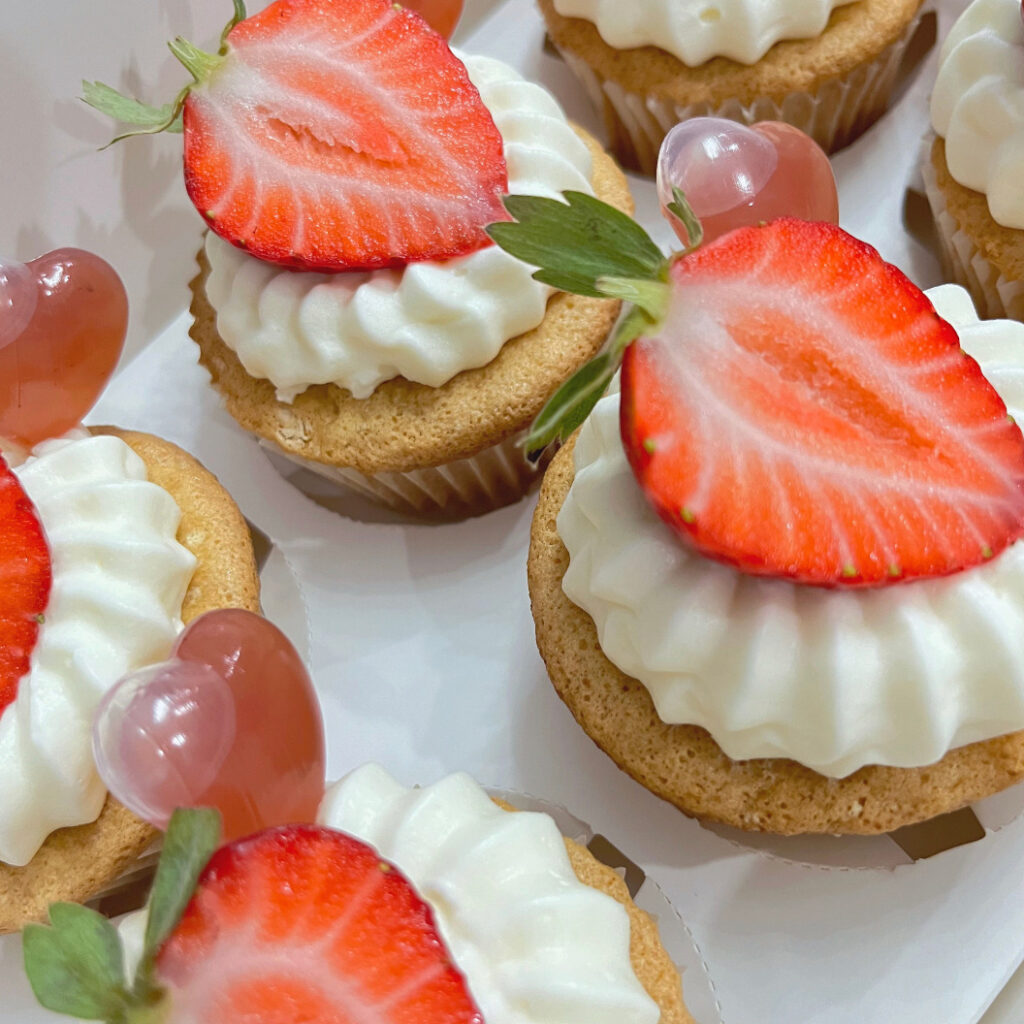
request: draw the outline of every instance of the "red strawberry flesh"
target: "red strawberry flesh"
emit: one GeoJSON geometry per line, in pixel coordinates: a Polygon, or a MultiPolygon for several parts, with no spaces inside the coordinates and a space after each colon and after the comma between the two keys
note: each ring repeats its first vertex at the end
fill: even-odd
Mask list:
{"type": "Polygon", "coordinates": [[[47,542],[35,508],[15,475],[0,456],[0,714],[17,696],[19,682],[29,671],[31,654],[38,638],[41,618],[47,607],[52,583],[52,566],[47,542]]]}
{"type": "Polygon", "coordinates": [[[170,995],[169,1021],[218,1024],[228,1020],[265,1024],[292,1024],[296,1021],[354,1024],[480,1024],[481,1017],[436,930],[431,911],[400,872],[380,858],[368,845],[342,833],[309,824],[272,829],[221,848],[209,862],[179,925],[158,954],[157,973],[170,995]]]}
{"type": "Polygon", "coordinates": [[[763,227],[742,229],[672,264],[670,310],[657,336],[641,339],[628,350],[623,364],[621,422],[625,448],[636,477],[658,514],[703,554],[749,572],[820,585],[872,585],[955,572],[993,557],[1024,533],[1024,439],[999,396],[921,291],[873,249],[833,226],[784,219],[763,227]]]}
{"type": "Polygon", "coordinates": [[[186,187],[192,200],[217,234],[261,259],[297,268],[326,270],[367,269],[462,255],[489,244],[484,226],[507,217],[500,200],[508,185],[501,136],[460,61],[419,16],[385,0],[280,0],[230,31],[227,58],[187,98],[183,112],[186,187]]]}

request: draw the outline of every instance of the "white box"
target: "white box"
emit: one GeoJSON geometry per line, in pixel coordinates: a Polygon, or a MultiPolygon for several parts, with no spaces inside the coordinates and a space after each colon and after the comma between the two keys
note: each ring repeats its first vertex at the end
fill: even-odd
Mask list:
{"type": "MultiPolygon", "coordinates": [[[[58,33],[51,8],[5,5],[2,15],[0,159],[7,202],[0,214],[0,251],[26,259],[58,244],[81,244],[111,259],[127,281],[133,303],[132,344],[155,339],[121,369],[91,418],[155,431],[191,450],[221,477],[248,517],[274,539],[298,577],[308,610],[310,667],[323,702],[332,778],[368,759],[380,760],[405,782],[427,781],[462,767],[489,785],[535,793],[564,805],[621,846],[660,884],[694,933],[706,959],[726,1024],[936,1024],[974,1024],[1024,958],[1024,823],[1017,791],[986,802],[977,812],[990,831],[984,840],[911,864],[887,838],[786,840],[707,830],[634,784],[594,747],[556,697],[535,648],[525,580],[525,554],[533,500],[459,524],[410,523],[354,498],[334,502],[343,514],[317,505],[292,486],[221,409],[187,337],[186,290],[202,228],[180,184],[178,138],[135,140],[97,155],[93,148],[110,134],[102,119],[73,101],[81,76],[136,87],[156,101],[170,96],[180,79],[161,39],[181,32],[201,44],[215,37],[228,4],[139,5],[125,0],[89,5],[63,0],[58,33]]],[[[935,258],[902,227],[905,187],[915,185],[935,52],[883,120],[837,158],[843,226],[870,242],[924,288],[941,281],[935,258]]],[[[507,0],[462,43],[465,49],[502,57],[549,86],[576,120],[596,128],[595,116],[566,67],[542,50],[543,27],[529,0],[507,0]]],[[[21,973],[18,939],[0,940],[1,1013],[26,1023],[51,1017],[34,1006],[21,973]]],[[[666,247],[673,236],[658,215],[651,182],[633,179],[639,218],[666,247]]],[[[942,36],[964,0],[939,0],[942,36]]]]}

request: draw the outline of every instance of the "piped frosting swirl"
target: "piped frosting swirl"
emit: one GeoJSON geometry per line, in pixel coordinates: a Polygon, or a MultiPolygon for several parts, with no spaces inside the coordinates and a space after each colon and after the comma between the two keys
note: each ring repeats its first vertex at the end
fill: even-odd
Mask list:
{"type": "Polygon", "coordinates": [[[956,23],[944,42],[931,103],[932,123],[937,133],[945,139],[945,157],[951,176],[962,185],[986,195],[992,219],[1006,227],[1024,230],[1024,87],[1024,27],[1019,0],[974,0],[956,23]]]}
{"type": "Polygon", "coordinates": [[[92,714],[105,691],[127,672],[166,657],[181,626],[181,605],[195,566],[195,557],[175,539],[181,513],[170,494],[148,480],[144,463],[123,441],[111,435],[45,442],[15,472],[36,508],[50,547],[53,569],[52,592],[27,675],[20,681],[17,698],[0,715],[0,861],[14,865],[26,864],[53,830],[94,821],[102,807],[106,792],[94,766],[91,745],[92,714]]]}
{"type": "Polygon", "coordinates": [[[603,39],[611,48],[624,49],[651,45],[669,53],[690,67],[697,67],[716,57],[725,57],[746,65],[757,63],[777,42],[784,40],[814,38],[824,30],[834,9],[853,0],[627,0],[553,0],[556,11],[563,16],[580,18],[593,23],[603,39]]]}

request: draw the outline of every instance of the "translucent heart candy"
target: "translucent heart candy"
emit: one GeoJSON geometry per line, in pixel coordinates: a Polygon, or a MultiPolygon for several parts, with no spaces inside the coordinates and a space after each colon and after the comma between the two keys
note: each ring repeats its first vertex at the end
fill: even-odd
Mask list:
{"type": "Polygon", "coordinates": [[[136,814],[162,829],[177,806],[213,806],[221,810],[227,840],[276,824],[314,820],[324,788],[325,760],[323,728],[317,697],[302,662],[283,633],[262,617],[240,610],[213,611],[194,621],[180,637],[169,661],[129,674],[107,693],[96,714],[92,742],[97,768],[112,794],[136,814]]]}
{"type": "Polygon", "coordinates": [[[100,395],[116,366],[124,344],[128,315],[127,296],[117,273],[101,258],[81,249],[57,249],[25,264],[0,259],[0,436],[29,448],[42,440],[60,435],[80,423],[100,395]]]}
{"type": "MultiPolygon", "coordinates": [[[[749,127],[726,119],[698,117],[677,124],[663,140],[657,168],[657,188],[663,211],[671,201],[673,184],[681,190],[702,224],[706,243],[736,228],[754,225],[786,216],[806,220],[838,223],[838,199],[834,175],[826,153],[807,135],[790,125],[779,122],[762,122],[749,127]]],[[[674,217],[668,217],[683,243],[688,245],[685,229],[674,217]]]]}

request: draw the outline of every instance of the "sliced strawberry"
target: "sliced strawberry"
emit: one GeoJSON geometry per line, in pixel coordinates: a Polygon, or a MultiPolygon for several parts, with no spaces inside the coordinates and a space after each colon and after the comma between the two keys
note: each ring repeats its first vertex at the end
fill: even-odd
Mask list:
{"type": "Polygon", "coordinates": [[[506,216],[500,199],[508,186],[501,136],[460,61],[419,16],[387,0],[280,0],[234,27],[227,36],[227,54],[189,94],[183,110],[185,175],[189,196],[217,234],[261,259],[303,269],[367,269],[466,254],[489,243],[483,227],[506,216]]]}
{"type": "Polygon", "coordinates": [[[1024,438],[974,360],[961,351],[954,328],[939,318],[922,292],[871,248],[832,225],[783,219],[763,227],[739,230],[673,264],[670,310],[658,336],[642,339],[629,348],[623,364],[621,422],[624,445],[635,474],[658,514],[704,554],[749,572],[821,585],[869,585],[951,573],[991,558],[1024,533],[1024,438]]]}
{"type": "Polygon", "coordinates": [[[0,714],[15,699],[20,679],[29,671],[30,657],[37,640],[41,618],[47,606],[52,582],[52,570],[49,549],[36,511],[17,478],[0,456],[0,714]]]}
{"type": "Polygon", "coordinates": [[[157,975],[168,991],[171,1022],[222,1024],[227,1020],[279,1024],[307,1021],[343,1024],[480,1024],[481,1018],[434,925],[432,912],[398,870],[380,859],[370,847],[345,834],[317,826],[298,825],[272,829],[221,848],[209,862],[179,925],[158,954],[157,975]]]}

